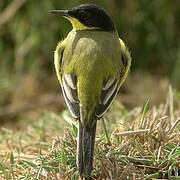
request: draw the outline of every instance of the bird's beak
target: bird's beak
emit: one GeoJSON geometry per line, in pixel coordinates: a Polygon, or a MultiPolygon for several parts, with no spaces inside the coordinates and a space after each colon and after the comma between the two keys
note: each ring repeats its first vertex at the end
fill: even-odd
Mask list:
{"type": "Polygon", "coordinates": [[[51,10],[48,12],[56,15],[65,16],[63,17],[68,17],[68,10],[51,10]]]}

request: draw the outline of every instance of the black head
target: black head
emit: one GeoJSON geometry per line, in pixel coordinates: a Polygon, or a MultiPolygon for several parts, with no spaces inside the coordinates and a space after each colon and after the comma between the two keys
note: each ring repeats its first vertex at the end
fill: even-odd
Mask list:
{"type": "Polygon", "coordinates": [[[74,18],[84,25],[89,28],[93,28],[98,29],[105,31],[115,31],[115,27],[113,22],[111,18],[107,12],[102,8],[94,4],[82,4],[82,5],[75,7],[65,11],[57,10],[52,11],[50,12],[58,13],[58,11],[59,11],[61,15],[74,18]],[[62,13],[63,11],[63,15],[62,13]]]}

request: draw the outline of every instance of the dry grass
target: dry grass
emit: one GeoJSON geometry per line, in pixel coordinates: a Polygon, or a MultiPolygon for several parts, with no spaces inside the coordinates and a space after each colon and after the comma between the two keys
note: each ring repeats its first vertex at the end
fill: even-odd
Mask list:
{"type": "MultiPolygon", "coordinates": [[[[104,119],[108,128],[108,135],[111,143],[107,142],[106,136],[102,132],[101,122],[99,122],[98,131],[96,141],[94,168],[92,179],[111,179],[115,180],[122,179],[160,179],[180,179],[180,123],[180,107],[179,100],[175,100],[171,87],[167,97],[166,103],[162,104],[158,107],[153,107],[148,110],[148,101],[143,108],[139,107],[129,111],[116,102],[104,119]]],[[[44,114],[39,122],[29,124],[29,128],[25,128],[24,132],[20,131],[15,133],[7,129],[1,129],[1,133],[0,140],[2,141],[0,155],[0,175],[1,179],[70,179],[77,180],[78,176],[76,165],[76,143],[77,129],[75,124],[64,130],[62,137],[54,138],[53,143],[50,137],[54,136],[58,136],[58,130],[62,128],[60,123],[63,118],[71,124],[71,119],[65,112],[60,115],[48,112],[44,114]]]]}

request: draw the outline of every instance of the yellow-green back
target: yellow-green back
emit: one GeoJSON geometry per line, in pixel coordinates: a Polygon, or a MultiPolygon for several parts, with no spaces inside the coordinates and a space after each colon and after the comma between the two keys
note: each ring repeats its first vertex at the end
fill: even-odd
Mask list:
{"type": "Polygon", "coordinates": [[[121,71],[122,64],[120,58],[121,60],[120,46],[119,39],[116,33],[105,32],[101,31],[90,31],[71,31],[68,35],[64,42],[65,49],[63,54],[62,65],[63,72],[61,73],[74,74],[77,78],[77,92],[80,104],[85,110],[87,118],[85,119],[89,119],[93,113],[94,109],[99,102],[104,79],[105,80],[110,76],[114,76],[118,78],[121,71]]]}

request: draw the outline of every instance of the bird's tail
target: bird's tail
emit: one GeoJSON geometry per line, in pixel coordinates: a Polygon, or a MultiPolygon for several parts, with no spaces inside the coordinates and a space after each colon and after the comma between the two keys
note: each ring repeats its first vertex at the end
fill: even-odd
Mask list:
{"type": "Polygon", "coordinates": [[[83,126],[81,122],[79,122],[78,138],[77,153],[77,164],[80,176],[83,177],[90,177],[93,169],[93,164],[94,148],[95,140],[96,128],[97,120],[92,127],[83,126]]]}

